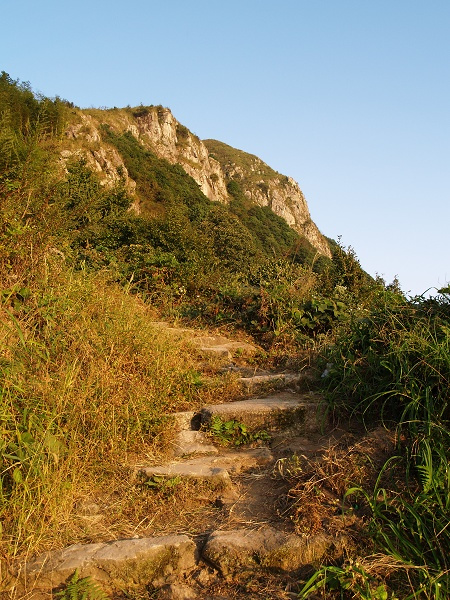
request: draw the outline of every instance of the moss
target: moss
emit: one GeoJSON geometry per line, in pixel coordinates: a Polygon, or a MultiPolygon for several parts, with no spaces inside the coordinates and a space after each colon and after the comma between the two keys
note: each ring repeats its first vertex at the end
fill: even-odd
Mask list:
{"type": "Polygon", "coordinates": [[[180,553],[176,548],[170,547],[164,547],[154,556],[143,559],[135,559],[128,561],[120,566],[111,568],[106,565],[102,565],[102,568],[107,571],[111,579],[112,584],[115,589],[122,589],[126,588],[129,591],[134,587],[151,585],[154,581],[161,581],[176,570],[180,561],[180,553]]]}

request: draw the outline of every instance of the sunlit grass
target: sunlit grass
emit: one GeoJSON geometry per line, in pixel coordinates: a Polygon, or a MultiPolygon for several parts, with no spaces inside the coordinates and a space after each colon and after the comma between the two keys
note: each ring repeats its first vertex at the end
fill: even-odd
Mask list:
{"type": "Polygon", "coordinates": [[[105,480],[124,476],[123,468],[132,465],[137,455],[154,459],[164,453],[172,427],[169,414],[178,410],[194,409],[210,399],[212,391],[226,385],[219,381],[204,382],[199,375],[197,359],[186,341],[175,340],[153,325],[155,315],[149,307],[109,281],[106,276],[55,270],[41,285],[36,284],[25,293],[9,295],[2,304],[0,321],[1,375],[0,417],[2,462],[1,469],[1,552],[6,557],[19,556],[66,541],[74,541],[81,533],[67,530],[75,504],[82,498],[105,486],[105,480]]]}

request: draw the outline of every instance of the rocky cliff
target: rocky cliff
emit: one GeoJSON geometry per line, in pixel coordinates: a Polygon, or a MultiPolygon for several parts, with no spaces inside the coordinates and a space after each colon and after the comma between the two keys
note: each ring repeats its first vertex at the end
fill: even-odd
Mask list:
{"type": "MultiPolygon", "coordinates": [[[[134,193],[135,187],[117,150],[102,140],[100,130],[105,124],[117,133],[129,132],[146,148],[173,164],[180,164],[197,183],[205,195],[214,202],[229,203],[227,184],[231,181],[236,181],[249,201],[259,206],[268,206],[276,214],[286,220],[289,226],[304,236],[322,255],[331,256],[328,243],[312,220],[306,201],[297,183],[291,178],[277,173],[257,157],[235,149],[215,140],[202,141],[176,120],[169,109],[160,106],[138,107],[137,108],[75,111],[71,123],[67,126],[65,147],[61,154],[64,161],[75,155],[84,155],[92,168],[99,173],[106,185],[123,178],[130,192],[134,193]]],[[[139,212],[139,199],[135,198],[134,209],[139,212]]]]}
{"type": "Polygon", "coordinates": [[[205,145],[210,150],[210,155],[219,161],[227,181],[236,181],[240,186],[244,194],[251,202],[260,206],[268,206],[276,214],[284,219],[288,225],[306,237],[311,244],[322,254],[332,257],[328,243],[311,218],[306,200],[297,182],[290,177],[279,174],[257,157],[236,149],[216,140],[204,140],[205,145]]]}

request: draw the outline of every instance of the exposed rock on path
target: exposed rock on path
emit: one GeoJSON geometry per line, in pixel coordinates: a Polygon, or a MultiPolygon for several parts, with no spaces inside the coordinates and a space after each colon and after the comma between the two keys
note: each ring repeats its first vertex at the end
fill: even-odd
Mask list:
{"type": "Polygon", "coordinates": [[[35,591],[51,589],[63,583],[77,571],[80,577],[91,577],[112,590],[132,588],[138,585],[163,584],[175,573],[179,576],[195,567],[198,559],[196,544],[185,535],[121,540],[106,543],[84,544],[76,544],[60,551],[42,555],[27,565],[26,571],[29,584],[34,583],[35,591]]]}

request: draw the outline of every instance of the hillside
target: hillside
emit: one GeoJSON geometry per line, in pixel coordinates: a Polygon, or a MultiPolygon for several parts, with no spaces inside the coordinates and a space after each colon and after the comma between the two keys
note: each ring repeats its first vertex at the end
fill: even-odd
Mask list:
{"type": "Polygon", "coordinates": [[[290,177],[279,174],[255,156],[233,148],[216,140],[205,140],[204,143],[210,152],[210,156],[218,160],[222,168],[228,188],[233,181],[232,190],[240,189],[249,204],[264,207],[268,207],[276,214],[284,219],[288,225],[301,234],[324,256],[331,257],[329,244],[311,219],[306,201],[297,183],[290,177]]]}
{"type": "Polygon", "coordinates": [[[450,375],[450,289],[441,289],[437,297],[406,299],[396,282],[373,281],[363,270],[353,250],[331,241],[328,257],[270,208],[275,194],[294,194],[295,185],[256,158],[218,142],[201,142],[160,107],[81,111],[65,100],[36,96],[30,87],[1,74],[0,88],[0,596],[8,600],[75,599],[184,599],[291,598],[437,600],[449,597],[450,432],[448,390],[450,375]],[[192,465],[220,481],[206,481],[185,471],[192,465]],[[206,464],[197,458],[206,449],[206,464]]]}

